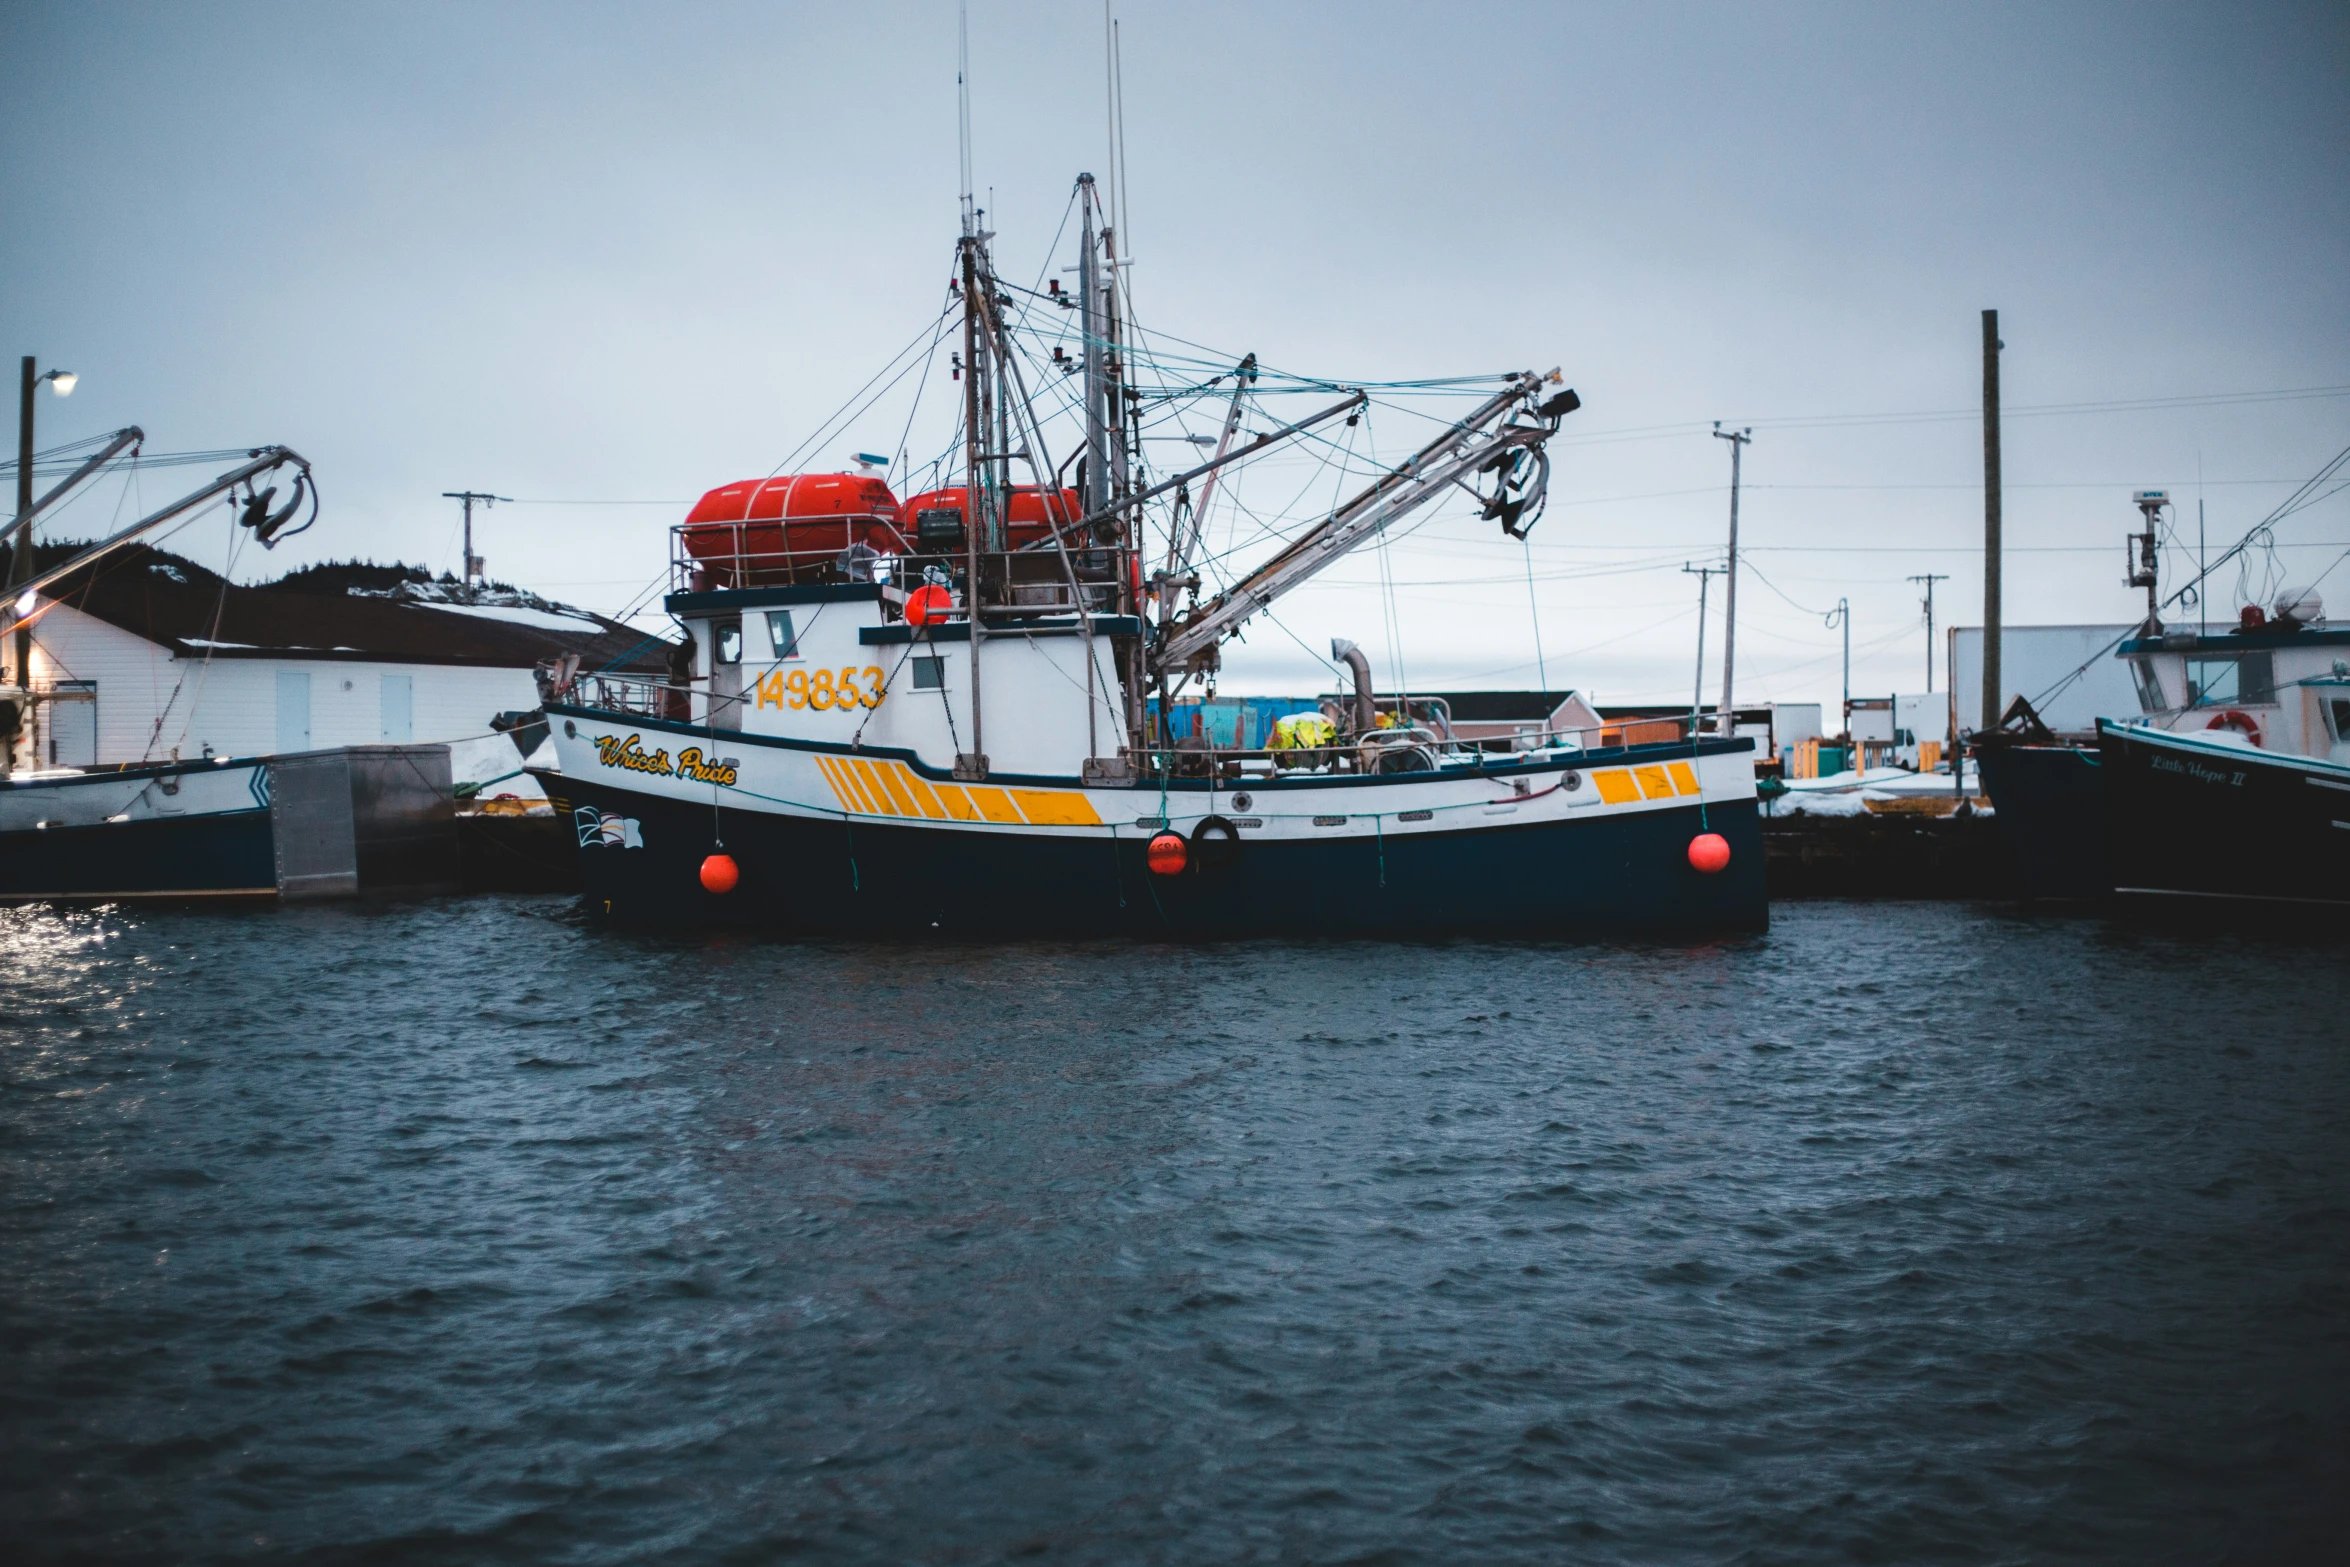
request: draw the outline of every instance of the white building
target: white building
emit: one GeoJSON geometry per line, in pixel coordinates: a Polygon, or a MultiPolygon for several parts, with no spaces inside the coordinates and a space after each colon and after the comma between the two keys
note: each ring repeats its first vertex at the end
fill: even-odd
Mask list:
{"type": "MultiPolygon", "coordinates": [[[[2046,725],[2060,733],[2095,734],[2098,718],[2119,720],[2139,714],[2140,706],[2127,662],[2115,655],[2120,644],[2134,633],[2134,626],[2115,624],[2004,626],[2001,637],[2002,714],[2018,694],[2033,702],[2046,725]]],[[[1985,727],[1981,711],[1983,639],[1981,626],[1952,626],[1949,655],[1955,727],[1962,734],[1985,727]]]]}
{"type": "MultiPolygon", "coordinates": [[[[60,583],[31,610],[33,725],[19,759],[40,766],[91,766],[208,755],[244,756],[376,743],[452,742],[458,782],[511,770],[517,755],[492,720],[539,706],[535,667],[575,653],[585,669],[613,668],[646,675],[667,669],[671,644],[594,615],[534,601],[462,604],[430,600],[447,587],[398,578],[396,567],[322,567],[264,586],[229,584],[192,561],[133,546],[60,583]],[[390,578],[390,587],[360,586],[347,579],[390,578]]],[[[535,794],[526,778],[499,787],[535,794]]]]}

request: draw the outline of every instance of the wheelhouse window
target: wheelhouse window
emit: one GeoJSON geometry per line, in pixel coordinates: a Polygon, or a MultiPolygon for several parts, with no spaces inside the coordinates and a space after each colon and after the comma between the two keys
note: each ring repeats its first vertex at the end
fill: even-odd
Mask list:
{"type": "Polygon", "coordinates": [[[2266,651],[2255,651],[2218,658],[2191,658],[2186,661],[2188,707],[2267,704],[2275,702],[2272,654],[2266,651]]]}
{"type": "Polygon", "coordinates": [[[943,690],[945,685],[945,659],[941,656],[918,656],[911,660],[912,674],[912,689],[917,690],[943,690]]]}
{"type": "Polygon", "coordinates": [[[769,611],[765,617],[770,638],[771,656],[779,661],[800,658],[791,611],[769,611]]]}
{"type": "Polygon", "coordinates": [[[2137,695],[2143,712],[2154,713],[2164,711],[2167,705],[2158,674],[2150,658],[2132,658],[2130,664],[2137,695]]]}
{"type": "Polygon", "coordinates": [[[2269,704],[2277,701],[2273,668],[2273,656],[2269,651],[2245,652],[2238,657],[2239,701],[2252,704],[2269,704]]]}
{"type": "Polygon", "coordinates": [[[742,628],[739,619],[716,622],[712,627],[714,660],[717,665],[739,665],[742,657],[742,628]]]}

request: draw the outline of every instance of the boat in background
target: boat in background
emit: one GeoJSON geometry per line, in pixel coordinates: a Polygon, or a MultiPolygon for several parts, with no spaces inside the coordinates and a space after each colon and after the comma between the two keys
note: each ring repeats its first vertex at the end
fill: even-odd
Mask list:
{"type": "MultiPolygon", "coordinates": [[[[2268,605],[2245,605],[2233,627],[2221,634],[2167,628],[2159,618],[2156,521],[2168,498],[2156,490],[2134,496],[2144,518],[2128,583],[2147,591],[2147,620],[2110,650],[2128,665],[2141,712],[2125,721],[2099,719],[2093,736],[2052,733],[2028,700],[2015,699],[1998,729],[1968,741],[2032,895],[2059,900],[2103,900],[2119,895],[2188,893],[2231,898],[2334,902],[2350,896],[2340,855],[2350,844],[2350,812],[2326,810],[2350,778],[2350,628],[2330,627],[2315,589],[2286,589],[2268,605]]],[[[2246,546],[2239,544],[2199,576],[2198,584],[2246,546]]]]}
{"type": "Polygon", "coordinates": [[[2330,742],[2323,756],[2268,749],[2229,726],[2180,733],[2142,725],[2100,723],[2098,759],[2107,819],[2106,843],[2114,893],[2125,898],[2171,895],[2350,908],[2350,666],[2288,687],[2316,709],[2322,733],[2330,742]]]}
{"type": "Polygon", "coordinates": [[[2019,730],[1975,736],[1969,747],[2030,897],[2054,901],[2087,901],[2109,896],[2114,882],[2106,846],[2106,813],[2098,752],[2093,745],[2059,738],[2040,725],[2035,733],[2020,728],[2022,715],[2018,715],[2019,730]]]}
{"type": "MultiPolygon", "coordinates": [[[[187,495],[19,582],[7,607],[20,681],[0,686],[0,902],[208,898],[282,900],[348,897],[367,892],[454,891],[459,879],[448,745],[357,746],[260,757],[205,756],[119,766],[37,767],[30,742],[32,705],[55,697],[21,680],[43,593],[125,550],[145,535],[226,496],[237,509],[237,521],[265,548],[312,525],[318,510],[308,461],[287,447],[269,446],[187,495]],[[294,474],[292,495],[280,508],[263,480],[285,469],[294,474]],[[306,503],[310,514],[296,527],[287,526],[306,503]]],[[[145,436],[133,426],[117,433],[102,449],[0,532],[0,544],[27,539],[40,516],[126,454],[136,456],[145,436]]]]}
{"type": "Polygon", "coordinates": [[[294,902],[376,895],[424,895],[456,890],[460,880],[449,749],[445,744],[341,748],[260,758],[215,758],[110,768],[21,772],[0,782],[0,903],[216,899],[294,902]]]}

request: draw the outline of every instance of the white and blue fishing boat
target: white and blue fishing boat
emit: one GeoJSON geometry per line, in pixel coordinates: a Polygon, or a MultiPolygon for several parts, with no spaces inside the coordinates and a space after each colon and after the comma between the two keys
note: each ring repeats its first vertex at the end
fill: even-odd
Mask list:
{"type": "Polygon", "coordinates": [[[695,664],[681,682],[548,670],[545,707],[561,767],[542,780],[575,825],[588,909],[616,921],[765,923],[808,933],[938,933],[942,935],[1742,931],[1768,921],[1750,740],[1608,745],[1595,723],[1490,742],[1456,736],[1440,709],[1371,689],[1367,659],[1341,642],[1356,687],[1252,750],[1223,749],[1155,722],[1189,686],[1214,682],[1225,642],[1287,592],[1446,497],[1470,494],[1484,517],[1519,538],[1540,514],[1550,467],[1545,444],[1580,401],[1555,372],[1496,376],[1472,409],[1217,593],[1201,589],[1200,524],[1220,475],[1258,452],[1360,413],[1362,390],[1270,431],[1242,438],[1254,355],[1181,394],[1228,403],[1191,467],[1159,478],[1139,471],[1141,412],[1178,394],[1132,384],[1117,247],[1090,177],[1078,179],[1077,289],[1023,290],[999,277],[968,196],[959,248],[959,481],[899,500],[880,470],[779,476],[712,489],[675,531],[667,609],[689,632],[695,664]]]}
{"type": "MultiPolygon", "coordinates": [[[[167,900],[297,900],[356,896],[363,891],[452,891],[458,880],[451,803],[451,763],[447,745],[368,745],[255,756],[175,756],[123,765],[60,766],[42,756],[35,735],[59,731],[60,691],[30,679],[34,630],[63,584],[81,584],[144,537],[226,497],[240,524],[265,548],[309,526],[316,516],[316,492],[307,461],[289,448],[270,445],[180,499],[16,579],[0,614],[0,641],[10,649],[8,678],[0,681],[0,902],[167,900]],[[284,469],[295,477],[290,497],[280,506],[268,478],[284,469]],[[49,722],[34,722],[39,705],[49,703],[49,722]]],[[[37,502],[30,497],[31,453],[19,456],[19,512],[0,536],[19,562],[30,562],[32,527],[66,496],[142,445],[141,430],[121,430],[37,502]]]]}

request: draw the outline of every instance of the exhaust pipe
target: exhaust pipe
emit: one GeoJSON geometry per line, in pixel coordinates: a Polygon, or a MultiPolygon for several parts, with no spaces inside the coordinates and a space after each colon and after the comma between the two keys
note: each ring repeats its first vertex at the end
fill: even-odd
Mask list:
{"type": "Polygon", "coordinates": [[[1377,727],[1370,666],[1367,657],[1355,643],[1342,638],[1334,638],[1331,645],[1333,657],[1347,663],[1353,672],[1354,688],[1355,730],[1358,735],[1370,734],[1377,727]]]}

